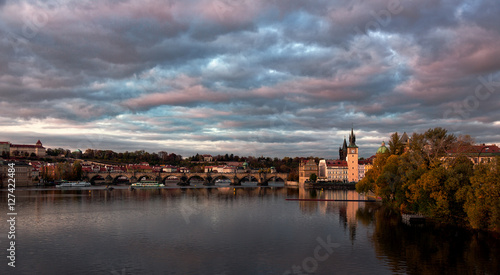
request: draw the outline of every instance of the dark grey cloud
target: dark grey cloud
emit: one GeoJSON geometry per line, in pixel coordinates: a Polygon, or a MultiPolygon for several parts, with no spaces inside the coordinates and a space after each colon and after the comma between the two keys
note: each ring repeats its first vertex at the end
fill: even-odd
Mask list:
{"type": "Polygon", "coordinates": [[[99,146],[120,149],[129,147],[156,150],[167,147],[184,152],[214,153],[230,150],[256,154],[337,156],[336,150],[353,123],[366,156],[394,131],[409,133],[439,126],[445,127],[457,134],[472,134],[480,142],[500,143],[496,128],[499,124],[500,58],[500,25],[496,16],[500,7],[493,1],[411,1],[407,0],[345,1],[322,1],[306,2],[297,0],[247,1],[200,0],[196,1],[109,1],[22,1],[0,1],[0,125],[6,129],[1,139],[18,139],[25,143],[39,135],[55,147],[59,143],[71,148],[98,145],[78,142],[78,135],[102,131],[99,146]],[[12,120],[23,126],[21,130],[12,128],[12,120]]]}

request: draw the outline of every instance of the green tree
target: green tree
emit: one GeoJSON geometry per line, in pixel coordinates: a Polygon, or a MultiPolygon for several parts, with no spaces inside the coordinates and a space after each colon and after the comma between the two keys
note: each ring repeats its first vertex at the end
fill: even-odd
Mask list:
{"type": "Polygon", "coordinates": [[[466,215],[464,208],[465,199],[462,194],[462,190],[466,190],[471,184],[470,180],[474,172],[474,165],[470,159],[464,156],[460,156],[451,162],[447,170],[448,175],[444,187],[444,191],[447,195],[448,207],[449,212],[442,219],[449,223],[462,224],[466,221],[466,215]]]}
{"type": "Polygon", "coordinates": [[[315,183],[317,179],[317,175],[314,173],[310,175],[309,180],[314,183],[315,183]]]}
{"type": "Polygon", "coordinates": [[[440,158],[446,155],[446,152],[451,149],[454,145],[457,139],[453,134],[448,134],[446,129],[438,127],[436,128],[427,130],[424,135],[425,139],[425,144],[424,151],[427,152],[427,157],[428,155],[430,165],[436,167],[440,165],[440,158]]]}
{"type": "Polygon", "coordinates": [[[376,194],[380,197],[385,201],[393,201],[397,190],[399,190],[401,185],[401,178],[398,173],[399,159],[397,155],[392,155],[387,158],[380,174],[375,181],[376,189],[376,194]]]}
{"type": "Polygon", "coordinates": [[[413,151],[423,152],[424,149],[426,144],[425,138],[424,134],[417,133],[413,133],[411,138],[410,141],[410,150],[413,151]]]}
{"type": "Polygon", "coordinates": [[[401,138],[396,131],[395,133],[392,134],[388,143],[389,147],[389,151],[391,155],[401,155],[403,152],[404,154],[404,145],[400,139],[402,139],[401,138]]]}

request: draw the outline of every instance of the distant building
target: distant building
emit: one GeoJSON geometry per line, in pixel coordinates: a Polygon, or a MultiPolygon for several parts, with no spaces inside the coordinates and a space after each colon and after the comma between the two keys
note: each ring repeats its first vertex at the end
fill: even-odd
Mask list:
{"type": "Polygon", "coordinates": [[[347,156],[347,145],[345,137],[344,136],[343,146],[341,147],[339,147],[339,160],[341,160],[345,161],[347,156]]]}
{"type": "Polygon", "coordinates": [[[500,155],[500,148],[495,144],[490,145],[483,144],[479,145],[474,145],[466,147],[454,148],[448,151],[447,152],[447,156],[443,159],[452,159],[461,156],[465,156],[469,158],[474,164],[487,163],[491,162],[495,158],[500,155]]]}
{"type": "Polygon", "coordinates": [[[174,173],[178,171],[178,167],[177,166],[167,165],[165,166],[163,166],[162,169],[163,172],[172,173],[174,173]]]}
{"type": "Polygon", "coordinates": [[[27,156],[25,155],[31,156],[31,154],[35,154],[38,157],[44,157],[46,154],[46,150],[43,146],[40,140],[39,139],[35,145],[13,144],[9,143],[11,142],[0,142],[0,149],[1,153],[8,152],[12,156],[27,156]]]}
{"type": "Polygon", "coordinates": [[[33,186],[33,180],[32,176],[33,172],[33,167],[27,163],[19,162],[12,162],[0,161],[0,183],[3,187],[7,187],[8,183],[9,175],[8,169],[11,168],[7,165],[10,163],[15,163],[14,167],[15,171],[14,175],[15,183],[16,187],[20,187],[33,186]]]}
{"type": "Polygon", "coordinates": [[[327,180],[333,182],[347,182],[347,178],[348,168],[347,162],[344,160],[328,160],[326,161],[327,167],[327,180]]]}
{"type": "Polygon", "coordinates": [[[318,166],[313,158],[308,160],[302,161],[299,165],[299,183],[304,183],[309,179],[312,174],[314,174],[318,175],[318,166]]]}
{"type": "Polygon", "coordinates": [[[319,161],[318,170],[318,179],[321,180],[326,180],[327,178],[327,165],[325,160],[323,159],[319,161]]]}
{"type": "Polygon", "coordinates": [[[224,163],[229,166],[242,167],[244,162],[232,161],[225,161],[224,163]]]}
{"type": "Polygon", "coordinates": [[[0,142],[0,154],[3,155],[7,153],[10,154],[10,142],[0,142]]]}
{"type": "Polygon", "coordinates": [[[152,172],[153,170],[151,166],[147,163],[142,163],[138,164],[131,164],[126,166],[127,172],[152,172]]]}
{"type": "Polygon", "coordinates": [[[358,182],[359,180],[358,153],[358,146],[356,146],[355,141],[356,139],[352,129],[351,128],[351,133],[349,137],[349,145],[347,150],[348,150],[346,159],[348,166],[348,182],[358,182]]]}
{"type": "Polygon", "coordinates": [[[404,152],[407,152],[410,148],[410,141],[411,141],[409,137],[406,132],[404,132],[400,139],[400,141],[403,145],[404,149],[404,152]]]}
{"type": "Polygon", "coordinates": [[[190,169],[185,167],[180,167],[179,170],[180,173],[190,173],[190,169]]]}
{"type": "Polygon", "coordinates": [[[371,157],[365,160],[358,160],[359,153],[359,149],[355,142],[356,138],[352,128],[349,137],[349,146],[344,138],[343,146],[339,148],[339,160],[320,160],[318,168],[318,179],[333,182],[357,182],[363,178],[368,170],[372,169],[374,156],[371,157]]]}
{"type": "Polygon", "coordinates": [[[207,154],[203,155],[202,156],[204,161],[207,162],[213,162],[213,157],[211,155],[207,154]]]}
{"type": "Polygon", "coordinates": [[[32,173],[31,178],[34,180],[38,179],[39,180],[41,175],[41,171],[43,164],[44,163],[38,162],[31,162],[28,164],[32,166],[32,173]]]}
{"type": "Polygon", "coordinates": [[[389,149],[385,146],[385,142],[383,140],[381,146],[377,149],[376,154],[384,154],[389,153],[389,149]]]}
{"type": "Polygon", "coordinates": [[[236,166],[224,165],[219,165],[217,166],[205,166],[204,171],[206,173],[236,173],[237,169],[237,167],[236,166]]]}
{"type": "Polygon", "coordinates": [[[369,158],[364,160],[359,160],[358,163],[359,164],[358,167],[359,180],[362,180],[365,176],[367,171],[368,171],[373,168],[373,161],[375,157],[376,156],[373,156],[369,158]]]}

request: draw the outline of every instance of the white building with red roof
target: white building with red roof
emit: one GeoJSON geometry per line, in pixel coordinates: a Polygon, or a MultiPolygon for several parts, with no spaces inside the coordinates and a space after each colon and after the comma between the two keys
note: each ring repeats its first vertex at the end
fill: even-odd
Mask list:
{"type": "MultiPolygon", "coordinates": [[[[34,153],[37,157],[44,157],[46,154],[46,149],[42,144],[40,140],[38,140],[35,145],[14,144],[10,144],[10,155],[13,156],[26,156],[26,154],[29,156],[34,153]]],[[[5,142],[3,142],[1,147],[5,147],[5,142]]]]}

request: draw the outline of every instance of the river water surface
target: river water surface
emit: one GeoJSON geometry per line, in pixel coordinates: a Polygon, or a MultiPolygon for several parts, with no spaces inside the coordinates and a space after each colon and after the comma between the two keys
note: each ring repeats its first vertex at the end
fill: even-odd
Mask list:
{"type": "MultiPolygon", "coordinates": [[[[291,201],[286,198],[364,200],[354,191],[309,190],[287,187],[258,187],[172,188],[130,191],[124,187],[110,191],[91,189],[70,190],[40,189],[16,190],[16,268],[9,267],[6,257],[8,225],[4,220],[0,225],[2,259],[0,274],[310,274],[500,274],[500,241],[487,234],[429,224],[422,226],[409,226],[401,223],[398,216],[375,202],[345,201],[291,201]]],[[[0,191],[5,221],[7,217],[7,191],[0,191]]]]}

